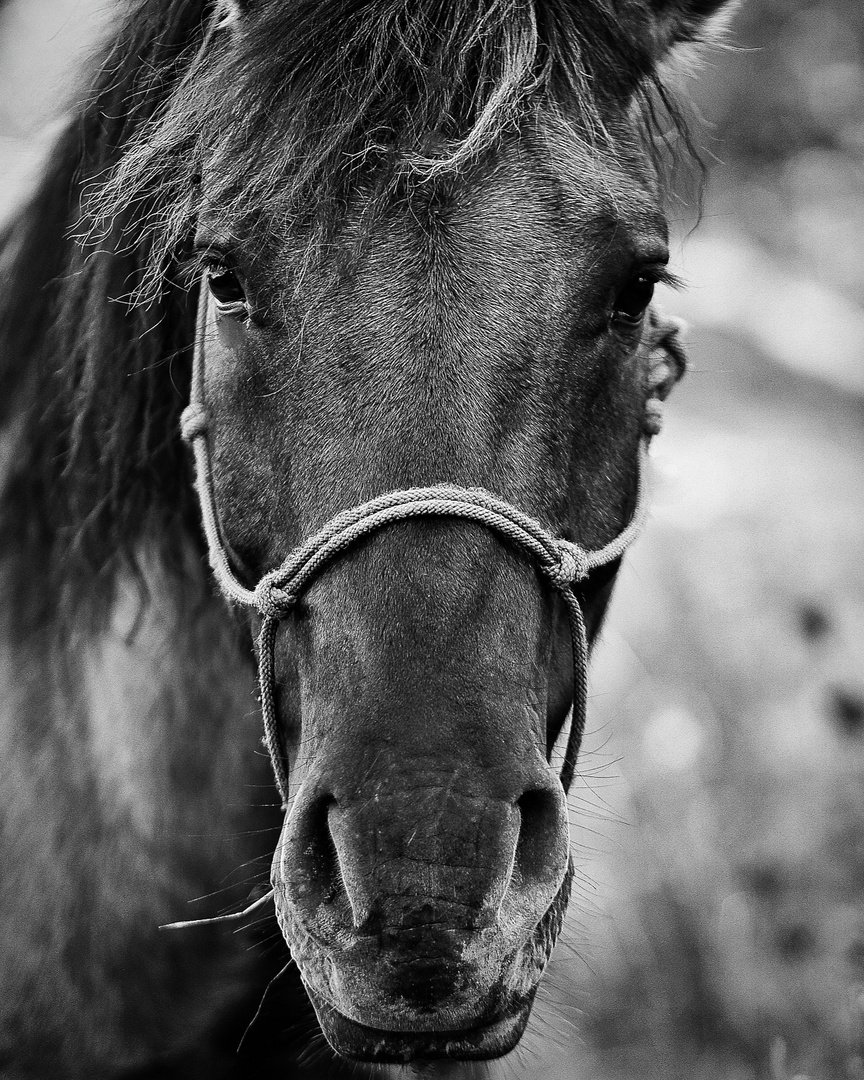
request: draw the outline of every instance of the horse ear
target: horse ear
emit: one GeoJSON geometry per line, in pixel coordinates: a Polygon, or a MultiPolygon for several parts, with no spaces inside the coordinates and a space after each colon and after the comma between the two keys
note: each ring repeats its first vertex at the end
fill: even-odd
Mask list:
{"type": "Polygon", "coordinates": [[[722,32],[732,14],[739,4],[739,0],[648,0],[650,15],[654,23],[656,61],[663,59],[669,50],[679,44],[709,42],[722,32]]]}

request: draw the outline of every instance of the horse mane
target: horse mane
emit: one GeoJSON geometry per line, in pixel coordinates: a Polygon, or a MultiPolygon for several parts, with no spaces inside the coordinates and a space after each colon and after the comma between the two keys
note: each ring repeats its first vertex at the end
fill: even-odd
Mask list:
{"type": "Polygon", "coordinates": [[[188,384],[194,301],[180,271],[204,193],[199,179],[206,175],[206,200],[263,242],[275,223],[306,231],[311,251],[334,232],[358,189],[373,208],[393,198],[399,184],[421,186],[445,175],[453,178],[540,108],[553,113],[589,145],[614,153],[616,134],[604,125],[606,98],[634,96],[648,144],[672,115],[672,130],[683,130],[650,56],[649,0],[634,0],[622,22],[604,0],[255,0],[258,10],[234,30],[218,28],[220,0],[134,0],[106,49],[95,80],[54,150],[37,193],[2,242],[8,282],[0,311],[0,415],[13,439],[0,540],[7,552],[23,551],[24,573],[40,572],[53,592],[84,582],[89,595],[107,595],[118,559],[134,564],[136,546],[144,534],[165,538],[166,551],[179,532],[195,536],[190,468],[176,431],[188,384]]]}
{"type": "Polygon", "coordinates": [[[0,550],[17,564],[8,579],[19,611],[39,624],[65,613],[77,620],[76,592],[92,599],[94,613],[113,592],[113,571],[120,562],[134,569],[141,536],[172,536],[195,520],[191,476],[183,450],[175,436],[188,374],[193,319],[186,292],[168,285],[155,303],[134,309],[118,301],[147,254],[121,243],[121,227],[97,249],[81,244],[70,234],[81,213],[82,185],[114,169],[135,132],[155,114],[169,90],[166,74],[198,39],[209,2],[149,0],[132,8],[102,55],[95,82],[76,107],[48,158],[37,192],[0,239],[4,292],[0,306],[0,415],[5,463],[0,531],[0,550]]]}

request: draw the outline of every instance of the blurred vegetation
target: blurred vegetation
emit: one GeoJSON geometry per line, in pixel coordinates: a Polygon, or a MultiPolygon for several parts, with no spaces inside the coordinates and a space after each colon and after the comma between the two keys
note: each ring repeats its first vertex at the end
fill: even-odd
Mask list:
{"type": "Polygon", "coordinates": [[[746,0],[734,18],[729,40],[733,48],[711,55],[709,70],[694,80],[693,97],[711,127],[707,146],[717,158],[711,170],[710,215],[734,219],[735,224],[784,262],[797,265],[858,304],[864,304],[864,94],[864,5],[858,0],[746,0]]]}

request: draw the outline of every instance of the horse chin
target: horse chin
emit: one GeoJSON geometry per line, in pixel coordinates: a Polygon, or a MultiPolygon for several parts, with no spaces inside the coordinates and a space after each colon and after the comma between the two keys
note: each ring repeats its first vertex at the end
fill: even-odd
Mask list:
{"type": "Polygon", "coordinates": [[[349,1018],[307,986],[321,1028],[331,1047],[341,1056],[355,1061],[398,1064],[445,1059],[458,1060],[486,1060],[498,1058],[508,1053],[517,1045],[527,1025],[533,999],[533,993],[511,1012],[468,1028],[456,1030],[392,1031],[367,1026],[349,1018]]]}
{"type": "MultiPolygon", "coordinates": [[[[277,899],[277,913],[286,940],[291,947],[322,1030],[332,1048],[345,1058],[366,1062],[403,1063],[437,1059],[484,1060],[499,1058],[514,1049],[524,1032],[539,983],[561,928],[569,897],[573,869],[571,860],[557,895],[536,926],[516,948],[503,944],[501,926],[466,937],[458,950],[463,960],[452,973],[453,956],[432,962],[425,995],[422,984],[405,985],[380,976],[382,971],[392,973],[405,965],[416,973],[417,960],[409,955],[382,954],[356,940],[345,948],[323,948],[277,899]],[[432,990],[446,981],[453,984],[449,993],[439,995],[432,990]]],[[[429,961],[431,940],[422,951],[429,961]]]]}

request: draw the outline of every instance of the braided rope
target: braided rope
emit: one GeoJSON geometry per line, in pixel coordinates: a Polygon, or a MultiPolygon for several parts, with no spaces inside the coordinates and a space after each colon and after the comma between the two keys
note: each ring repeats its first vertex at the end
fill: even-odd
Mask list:
{"type": "Polygon", "coordinates": [[[181,418],[181,434],[194,450],[197,488],[210,563],[220,588],[229,600],[255,611],[262,618],[258,638],[258,677],[265,741],[284,807],[288,802],[288,775],[279,731],[276,698],[275,646],[279,623],[289,615],[306,589],[333,561],[366,536],[394,523],[420,517],[447,517],[473,521],[499,534],[529,555],[552,587],[562,596],[568,611],[573,657],[573,710],[560,779],[565,792],[570,789],[585,723],[587,699],[588,642],[583,610],[574,590],[592,571],[621,557],[644,523],[647,503],[644,480],[647,439],[640,451],[636,505],[632,520],[620,534],[602,548],[591,552],[574,543],[555,536],[529,515],[482,488],[465,488],[446,484],[392,491],[339,513],[291,553],[279,567],[265,574],[252,591],[244,586],[235,575],[219,530],[207,434],[209,426],[203,391],[203,358],[207,295],[205,286],[201,295],[193,365],[191,399],[181,418]]]}

